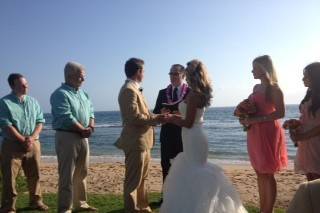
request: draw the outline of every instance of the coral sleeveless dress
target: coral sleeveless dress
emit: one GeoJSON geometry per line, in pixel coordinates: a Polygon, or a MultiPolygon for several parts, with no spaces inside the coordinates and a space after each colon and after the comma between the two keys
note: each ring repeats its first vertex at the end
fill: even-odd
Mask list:
{"type": "MultiPolygon", "coordinates": [[[[256,123],[251,125],[247,133],[247,144],[248,152],[250,160],[252,166],[257,172],[271,174],[281,170],[286,167],[288,163],[287,152],[285,137],[284,131],[280,122],[280,120],[275,120],[273,121],[269,121],[256,123]]],[[[255,115],[260,116],[267,115],[275,111],[275,107],[273,103],[266,102],[265,93],[259,91],[255,91],[249,96],[249,100],[255,104],[257,111],[255,115]]]]}

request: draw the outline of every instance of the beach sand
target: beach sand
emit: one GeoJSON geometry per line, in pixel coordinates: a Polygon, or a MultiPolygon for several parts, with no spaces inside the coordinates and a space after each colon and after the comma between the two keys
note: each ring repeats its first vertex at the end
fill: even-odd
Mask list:
{"type": "MultiPolygon", "coordinates": [[[[108,193],[121,194],[123,189],[124,169],[124,163],[120,161],[113,161],[115,162],[91,163],[90,165],[88,177],[88,189],[89,193],[104,194],[108,193]]],[[[256,183],[256,176],[250,165],[227,164],[219,165],[224,169],[225,173],[230,179],[240,194],[241,198],[246,205],[252,205],[258,207],[259,200],[256,183]]],[[[276,175],[278,186],[278,194],[276,203],[276,207],[281,208],[286,208],[289,202],[292,198],[300,183],[305,182],[305,177],[294,173],[291,165],[288,169],[276,175]]],[[[57,171],[57,162],[52,163],[44,162],[41,167],[41,181],[43,193],[57,193],[57,180],[58,176],[57,171]]],[[[159,161],[153,161],[150,167],[150,171],[148,183],[149,183],[149,188],[151,192],[161,192],[162,180],[161,167],[159,161]]]]}

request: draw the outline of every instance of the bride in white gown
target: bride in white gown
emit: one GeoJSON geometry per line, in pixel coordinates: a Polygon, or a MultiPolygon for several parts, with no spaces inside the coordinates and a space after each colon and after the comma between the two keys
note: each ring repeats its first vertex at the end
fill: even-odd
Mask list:
{"type": "Polygon", "coordinates": [[[174,160],[165,181],[163,189],[163,202],[160,209],[160,213],[247,213],[242,204],[238,194],[235,190],[231,183],[224,174],[221,168],[216,165],[207,162],[208,150],[208,140],[202,126],[204,110],[210,103],[212,88],[211,90],[210,81],[205,67],[199,60],[192,60],[187,64],[186,77],[188,83],[191,89],[185,102],[180,102],[179,107],[180,115],[169,115],[169,121],[183,127],[182,130],[183,152],[179,154],[174,160]]]}

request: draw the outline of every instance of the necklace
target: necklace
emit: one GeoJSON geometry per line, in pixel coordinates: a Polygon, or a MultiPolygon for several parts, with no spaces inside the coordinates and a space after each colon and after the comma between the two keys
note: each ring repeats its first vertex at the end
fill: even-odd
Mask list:
{"type": "Polygon", "coordinates": [[[181,102],[184,98],[188,91],[188,87],[186,83],[183,83],[181,87],[181,92],[179,96],[178,97],[177,101],[173,102],[172,98],[171,97],[172,92],[173,88],[174,87],[170,84],[166,89],[166,93],[167,99],[168,104],[175,104],[181,102]]]}

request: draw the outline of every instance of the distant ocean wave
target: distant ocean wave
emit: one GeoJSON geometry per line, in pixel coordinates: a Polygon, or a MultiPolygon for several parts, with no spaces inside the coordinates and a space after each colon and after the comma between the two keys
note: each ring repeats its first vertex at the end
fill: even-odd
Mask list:
{"type": "MultiPolygon", "coordinates": [[[[124,155],[103,155],[99,156],[90,156],[90,163],[111,163],[120,162],[124,163],[125,158],[124,155]]],[[[250,166],[250,161],[243,159],[226,159],[220,158],[222,159],[216,158],[210,158],[209,156],[208,162],[216,164],[221,166],[226,165],[239,165],[250,166]]],[[[41,162],[44,163],[57,163],[57,157],[55,156],[41,156],[41,162]]],[[[161,159],[158,157],[152,157],[152,161],[156,163],[160,163],[161,159]]],[[[294,162],[292,161],[294,160],[289,160],[289,167],[292,167],[294,162]]]]}
{"type": "Polygon", "coordinates": [[[213,130],[217,129],[222,130],[220,129],[225,129],[229,130],[229,131],[234,129],[238,130],[242,129],[242,127],[238,125],[234,124],[206,124],[204,125],[203,126],[203,127],[209,130],[213,130]]]}
{"type": "MultiPolygon", "coordinates": [[[[95,128],[121,128],[122,126],[122,124],[120,123],[110,123],[106,124],[97,124],[96,123],[95,128]]],[[[43,128],[43,130],[53,130],[52,126],[50,125],[52,124],[45,124],[43,128]]]]}
{"type": "MultiPolygon", "coordinates": [[[[109,155],[103,155],[99,156],[90,156],[90,163],[104,163],[123,162],[125,161],[124,155],[115,155],[113,156],[109,155]]],[[[234,159],[227,159],[229,160],[223,159],[209,159],[208,161],[212,163],[214,163],[220,165],[226,164],[227,165],[250,165],[250,162],[246,160],[234,159]]],[[[41,162],[44,163],[57,163],[57,157],[55,156],[41,156],[41,162]]],[[[161,159],[158,157],[152,157],[152,161],[158,163],[160,163],[161,159]]]]}
{"type": "MultiPolygon", "coordinates": [[[[102,163],[119,162],[124,162],[124,156],[120,155],[103,155],[99,156],[90,156],[90,163],[102,163]]],[[[44,163],[57,163],[57,157],[54,155],[55,156],[45,155],[43,156],[41,156],[41,162],[44,163]]]]}
{"type": "Polygon", "coordinates": [[[43,130],[53,130],[51,125],[44,125],[43,128],[43,130]]]}
{"type": "MultiPolygon", "coordinates": [[[[208,136],[209,156],[210,159],[215,159],[223,162],[224,160],[230,163],[240,161],[248,161],[248,157],[246,139],[246,132],[244,132],[236,117],[233,116],[234,107],[217,107],[207,109],[205,113],[203,127],[208,136]]],[[[96,120],[96,128],[94,133],[90,139],[90,151],[92,158],[92,162],[105,162],[114,161],[111,159],[119,159],[123,158],[123,152],[115,147],[114,143],[120,136],[122,128],[121,116],[119,111],[108,111],[104,112],[95,112],[96,120]]],[[[46,121],[43,131],[40,136],[42,154],[49,157],[43,157],[44,159],[48,159],[49,163],[55,156],[55,132],[51,127],[52,118],[51,114],[44,114],[46,121]]],[[[152,156],[158,160],[160,157],[160,143],[159,139],[160,133],[160,126],[155,127],[156,142],[154,147],[152,150],[152,156]]],[[[297,118],[299,115],[298,105],[286,105],[286,116],[283,120],[290,118],[297,118]]],[[[286,134],[289,159],[293,159],[296,153],[296,147],[294,147],[286,130],[286,134]]]]}
{"type": "Polygon", "coordinates": [[[121,128],[122,126],[122,124],[118,123],[110,123],[112,124],[108,123],[110,124],[97,124],[96,123],[95,128],[121,128]]]}

